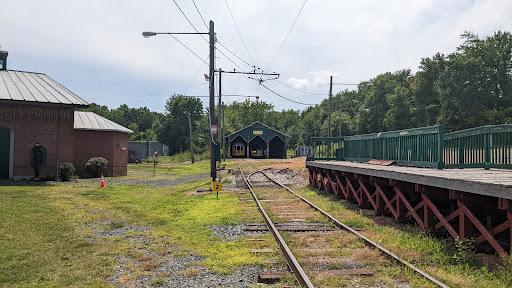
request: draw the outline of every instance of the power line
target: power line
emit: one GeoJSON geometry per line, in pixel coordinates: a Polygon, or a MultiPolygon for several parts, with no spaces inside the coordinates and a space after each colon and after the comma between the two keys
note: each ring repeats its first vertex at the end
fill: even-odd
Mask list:
{"type": "MultiPolygon", "coordinates": [[[[173,1],[183,15],[190,24],[194,29],[197,33],[200,33],[196,28],[194,25],[185,14],[181,8],[175,0],[173,0],[173,1]]],[[[203,38],[203,39],[207,40],[204,38],[205,37],[201,35],[203,38]]]]}
{"type": "Polygon", "coordinates": [[[298,18],[305,5],[308,0],[305,0],[302,6],[293,23],[286,36],[277,52],[267,70],[271,69],[270,68],[273,64],[280,51],[288,37],[298,18]]]}
{"type": "MultiPolygon", "coordinates": [[[[209,64],[204,60],[197,54],[193,51],[187,46],[175,37],[174,35],[170,34],[169,35],[177,41],[192,53],[197,57],[203,62],[206,64],[209,64]]],[[[209,58],[208,56],[207,60],[209,58]]]]}
{"type": "Polygon", "coordinates": [[[225,54],[222,51],[215,47],[216,50],[221,53],[224,57],[231,62],[241,70],[245,72],[246,71],[242,68],[232,60],[225,54]]]}
{"type": "Polygon", "coordinates": [[[253,65],[254,67],[254,62],[247,47],[240,31],[233,14],[227,1],[228,0],[225,0],[225,2],[227,6],[234,23],[237,30],[244,46],[253,65]]]}
{"type": "Polygon", "coordinates": [[[193,82],[196,78],[199,73],[204,66],[205,63],[203,63],[196,73],[194,77],[191,81],[187,87],[184,92],[185,95],[186,93],[190,87],[193,82]]]}
{"type": "Polygon", "coordinates": [[[309,106],[313,106],[317,104],[308,104],[296,101],[285,97],[279,94],[267,87],[261,83],[259,84],[274,94],[278,96],[291,102],[293,102],[299,104],[309,106]]]}
{"type": "Polygon", "coordinates": [[[207,25],[205,20],[204,19],[197,6],[194,0],[192,0],[193,3],[197,11],[201,18],[207,29],[207,30],[209,29],[208,25],[207,25]]]}
{"type": "Polygon", "coordinates": [[[221,43],[218,40],[217,43],[225,49],[226,49],[226,51],[230,53],[237,58],[243,62],[247,65],[251,67],[255,67],[254,66],[250,64],[240,57],[233,52],[231,51],[221,43]]]}
{"type": "Polygon", "coordinates": [[[359,83],[360,84],[352,83],[331,83],[334,85],[356,85],[356,86],[361,84],[359,83]]]}
{"type": "MultiPolygon", "coordinates": [[[[222,97],[238,97],[253,98],[260,97],[255,95],[250,95],[234,94],[222,94],[222,97]]],[[[211,97],[207,95],[181,95],[184,97],[189,97],[204,98],[211,97]]],[[[217,98],[218,98],[218,96],[214,96],[217,98]]]]}
{"type": "Polygon", "coordinates": [[[185,88],[180,89],[172,91],[173,92],[162,92],[144,95],[132,96],[125,97],[127,96],[117,97],[88,97],[88,99],[95,99],[99,100],[106,99],[117,99],[121,100],[124,99],[139,98],[143,98],[161,95],[174,93],[172,94],[174,94],[178,91],[187,90],[187,89],[205,85],[208,83],[203,83],[185,88]]]}
{"type": "Polygon", "coordinates": [[[320,95],[325,96],[325,93],[314,93],[306,91],[299,89],[296,88],[286,84],[278,80],[275,80],[279,83],[294,90],[304,93],[314,95],[320,95]]]}

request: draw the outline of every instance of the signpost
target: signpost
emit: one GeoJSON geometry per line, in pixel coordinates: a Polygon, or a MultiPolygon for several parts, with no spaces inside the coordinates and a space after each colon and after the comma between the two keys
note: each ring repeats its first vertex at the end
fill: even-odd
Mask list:
{"type": "Polygon", "coordinates": [[[217,134],[217,126],[215,125],[211,125],[211,132],[213,135],[217,134]]]}
{"type": "Polygon", "coordinates": [[[222,183],[220,182],[213,182],[212,185],[212,190],[215,191],[216,191],[217,197],[218,200],[218,195],[219,191],[222,191],[222,183]]]}
{"type": "Polygon", "coordinates": [[[153,176],[155,176],[156,166],[158,162],[158,154],[156,150],[153,157],[154,169],[153,176]]]}

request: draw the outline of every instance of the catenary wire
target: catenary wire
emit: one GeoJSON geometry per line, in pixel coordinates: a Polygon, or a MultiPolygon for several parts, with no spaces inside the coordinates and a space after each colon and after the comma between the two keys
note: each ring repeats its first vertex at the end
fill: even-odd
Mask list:
{"type": "Polygon", "coordinates": [[[308,94],[315,95],[320,95],[324,96],[327,94],[325,93],[314,93],[306,91],[293,87],[278,80],[275,81],[285,86],[297,91],[308,94]]]}
{"type": "Polygon", "coordinates": [[[295,19],[286,36],[277,52],[274,57],[267,69],[267,71],[271,69],[270,68],[273,64],[275,60],[283,46],[287,39],[298,18],[305,5],[308,0],[305,0],[300,10],[295,19]]]}
{"type": "Polygon", "coordinates": [[[228,52],[230,53],[237,58],[243,62],[247,65],[251,67],[251,68],[254,67],[254,66],[250,64],[246,61],[244,60],[233,52],[223,45],[221,42],[217,41],[218,44],[222,47],[228,52]]]}
{"type": "Polygon", "coordinates": [[[254,67],[254,62],[247,47],[240,31],[233,14],[231,10],[227,0],[225,0],[225,2],[232,18],[239,35],[246,50],[250,59],[254,67]]]}
{"type": "Polygon", "coordinates": [[[274,94],[282,98],[294,103],[308,106],[313,106],[317,104],[308,104],[296,101],[283,96],[277,93],[264,85],[265,84],[260,83],[261,87],[262,86],[274,94]]]}

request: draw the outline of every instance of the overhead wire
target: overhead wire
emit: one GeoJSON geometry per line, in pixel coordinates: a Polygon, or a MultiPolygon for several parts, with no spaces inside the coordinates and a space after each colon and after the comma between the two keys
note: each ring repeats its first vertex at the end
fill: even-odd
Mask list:
{"type": "Polygon", "coordinates": [[[275,81],[285,86],[297,91],[308,94],[315,95],[320,95],[324,96],[327,94],[325,93],[314,93],[299,89],[284,83],[278,80],[275,81]]]}
{"type": "Polygon", "coordinates": [[[283,46],[287,39],[298,18],[305,5],[308,0],[305,0],[300,10],[295,19],[286,36],[278,50],[270,64],[266,71],[268,71],[273,64],[275,60],[283,46]]]}
{"type": "Polygon", "coordinates": [[[184,94],[186,94],[191,85],[196,78],[199,73],[204,66],[205,63],[203,63],[196,73],[192,80],[190,82],[186,89],[185,88],[184,94]]]}
{"type": "Polygon", "coordinates": [[[209,28],[209,27],[206,23],[206,22],[203,17],[197,6],[195,2],[195,0],[192,0],[193,3],[197,11],[200,16],[200,17],[205,25],[208,30],[209,28]]]}
{"type": "Polygon", "coordinates": [[[261,82],[260,85],[274,94],[282,98],[294,103],[309,106],[313,106],[317,104],[308,104],[296,101],[283,96],[276,92],[272,90],[263,84],[261,82]]]}
{"type": "Polygon", "coordinates": [[[244,40],[237,24],[233,14],[231,10],[227,0],[225,0],[225,2],[227,6],[234,23],[239,35],[246,50],[250,59],[253,64],[253,66],[255,66],[252,58],[244,40]]]}
{"type": "MultiPolygon", "coordinates": [[[[207,62],[196,53],[192,50],[186,45],[173,35],[172,34],[168,34],[177,41],[192,53],[197,57],[203,62],[206,64],[208,64],[207,62]]],[[[207,60],[209,58],[208,56],[207,60]]]]}
{"type": "Polygon", "coordinates": [[[90,97],[87,99],[99,99],[97,100],[106,99],[117,99],[121,100],[124,99],[139,98],[143,98],[161,95],[175,93],[179,91],[185,90],[191,88],[202,86],[208,84],[206,83],[203,83],[185,88],[175,90],[171,92],[162,92],[144,95],[132,96],[112,97],[90,97]]]}

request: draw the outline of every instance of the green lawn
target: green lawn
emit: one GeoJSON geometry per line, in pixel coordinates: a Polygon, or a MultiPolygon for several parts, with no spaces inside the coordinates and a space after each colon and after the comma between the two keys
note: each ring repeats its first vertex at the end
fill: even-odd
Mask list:
{"type": "MultiPolygon", "coordinates": [[[[141,260],[130,268],[130,272],[123,281],[147,275],[155,263],[159,263],[168,255],[179,257],[190,254],[207,257],[203,264],[218,273],[229,273],[247,265],[265,265],[273,256],[254,256],[250,251],[256,241],[247,241],[243,238],[233,241],[226,241],[210,235],[209,225],[239,224],[243,221],[262,221],[258,219],[243,219],[239,206],[248,206],[234,193],[221,193],[218,200],[215,194],[193,194],[200,187],[208,187],[210,179],[206,178],[176,186],[155,189],[145,186],[115,186],[91,189],[77,183],[53,186],[0,186],[0,263],[0,287],[110,287],[104,277],[112,274],[118,262],[115,257],[121,254],[141,260]],[[142,235],[151,239],[151,244],[145,245],[134,243],[123,237],[99,237],[94,234],[100,230],[123,227],[130,225],[141,225],[152,229],[146,232],[129,232],[130,236],[142,235]],[[142,251],[154,251],[146,255],[142,251]]],[[[194,168],[189,171],[181,170],[183,174],[203,173],[204,163],[197,163],[196,167],[189,165],[176,165],[176,169],[194,168]]],[[[147,168],[143,166],[130,166],[129,171],[147,168]]],[[[267,245],[273,245],[270,237],[265,236],[267,245]]]]}

